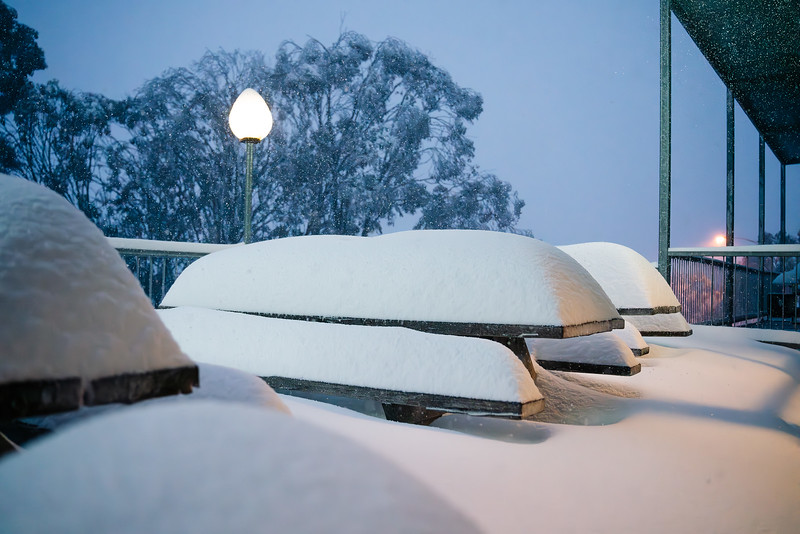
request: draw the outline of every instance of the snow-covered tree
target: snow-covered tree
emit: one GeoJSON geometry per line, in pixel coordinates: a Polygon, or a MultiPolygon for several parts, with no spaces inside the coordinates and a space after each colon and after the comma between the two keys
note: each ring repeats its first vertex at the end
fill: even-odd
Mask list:
{"type": "Polygon", "coordinates": [[[482,98],[475,92],[459,87],[444,70],[432,64],[427,57],[400,40],[389,38],[375,45],[362,35],[350,32],[343,34],[329,47],[312,38],[303,46],[288,41],[279,48],[270,83],[276,117],[275,162],[270,172],[283,186],[293,210],[286,214],[280,234],[368,234],[382,231],[384,223],[392,224],[398,216],[422,210],[419,227],[455,227],[513,229],[522,205],[510,187],[490,175],[479,173],[472,164],[474,149],[465,129],[482,111],[482,98]]]}
{"type": "Polygon", "coordinates": [[[419,228],[459,227],[513,230],[523,204],[508,184],[477,169],[472,162],[474,150],[466,128],[482,112],[482,99],[476,92],[459,87],[445,71],[433,65],[426,56],[396,38],[374,44],[363,36],[348,31],[328,47],[311,38],[303,47],[288,41],[279,48],[272,68],[258,52],[210,52],[190,67],[171,70],[146,84],[125,106],[129,138],[111,160],[119,194],[118,206],[124,235],[234,243],[242,238],[244,150],[226,125],[230,106],[241,91],[251,86],[266,98],[275,116],[274,130],[255,151],[253,231],[257,239],[306,234],[377,234],[399,216],[421,212],[419,228]]]}
{"type": "MultiPolygon", "coordinates": [[[[228,128],[227,119],[231,104],[242,90],[250,86],[263,88],[266,80],[265,63],[260,53],[218,52],[207,53],[190,68],[171,69],[161,76],[146,83],[134,97],[124,102],[123,120],[127,133],[109,160],[117,193],[116,210],[120,223],[120,233],[125,236],[226,243],[240,241],[243,225],[243,189],[244,163],[243,150],[228,128]]],[[[267,208],[277,195],[265,169],[270,151],[260,147],[256,164],[256,215],[269,218],[267,208]]]]}
{"type": "MultiPolygon", "coordinates": [[[[29,27],[17,22],[17,14],[15,10],[0,0],[0,124],[4,123],[6,115],[10,113],[19,99],[23,97],[27,86],[31,82],[27,79],[34,71],[46,68],[43,52],[36,42],[39,33],[29,27]]],[[[0,170],[14,169],[15,165],[14,151],[12,145],[5,139],[0,136],[0,170]]]]}
{"type": "Polygon", "coordinates": [[[113,141],[110,135],[110,126],[114,111],[114,103],[99,95],[74,92],[61,88],[55,80],[42,85],[28,84],[14,105],[12,114],[0,126],[0,135],[15,149],[14,173],[29,180],[43,184],[62,195],[80,209],[98,225],[106,228],[109,222],[105,213],[108,195],[105,167],[106,150],[113,141]]]}

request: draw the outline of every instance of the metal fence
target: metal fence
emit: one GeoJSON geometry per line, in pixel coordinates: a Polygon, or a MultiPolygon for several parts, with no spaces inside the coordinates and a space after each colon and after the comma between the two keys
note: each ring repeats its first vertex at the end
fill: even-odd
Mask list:
{"type": "Polygon", "coordinates": [[[111,244],[120,254],[128,267],[137,279],[154,306],[158,306],[168,290],[183,270],[196,259],[210,253],[239,245],[208,244],[117,238],[107,238],[111,244]]]}
{"type": "Polygon", "coordinates": [[[671,277],[671,286],[682,306],[682,313],[689,323],[718,325],[751,326],[775,329],[799,330],[800,304],[797,281],[800,268],[800,245],[763,245],[750,247],[730,247],[691,249],[670,249],[671,277]]]}

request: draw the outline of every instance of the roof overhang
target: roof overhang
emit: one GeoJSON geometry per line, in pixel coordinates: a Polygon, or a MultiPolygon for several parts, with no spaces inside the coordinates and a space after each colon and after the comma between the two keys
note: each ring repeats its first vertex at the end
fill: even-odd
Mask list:
{"type": "Polygon", "coordinates": [[[800,2],[793,0],[672,0],[672,11],[738,102],[780,162],[788,165],[800,163],[800,2]]]}

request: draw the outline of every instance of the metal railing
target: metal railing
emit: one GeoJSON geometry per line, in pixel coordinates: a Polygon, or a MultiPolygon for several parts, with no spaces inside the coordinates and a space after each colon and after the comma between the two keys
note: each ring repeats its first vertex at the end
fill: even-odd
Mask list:
{"type": "Polygon", "coordinates": [[[196,259],[212,252],[238,246],[238,244],[208,244],[121,238],[107,238],[110,243],[120,254],[128,267],[137,279],[154,306],[158,306],[168,290],[183,270],[196,259]]]}
{"type": "Polygon", "coordinates": [[[800,315],[797,280],[800,269],[800,245],[760,245],[710,248],[670,248],[669,253],[671,265],[671,286],[682,306],[682,313],[689,323],[738,326],[751,326],[775,329],[800,330],[798,319],[800,315]]]}

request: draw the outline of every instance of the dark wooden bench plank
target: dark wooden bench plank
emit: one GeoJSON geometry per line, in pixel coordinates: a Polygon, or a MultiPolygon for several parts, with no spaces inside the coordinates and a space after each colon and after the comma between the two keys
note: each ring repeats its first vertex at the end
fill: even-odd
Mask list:
{"type": "MultiPolygon", "coordinates": [[[[620,318],[566,326],[480,323],[405,320],[397,319],[382,319],[351,317],[306,315],[241,311],[219,309],[224,311],[270,318],[364,326],[403,327],[428,333],[474,337],[504,337],[508,338],[527,337],[560,338],[581,336],[624,328],[624,320],[620,318]]],[[[161,307],[161,309],[168,309],[171,307],[161,307]]]]}
{"type": "Polygon", "coordinates": [[[645,315],[668,314],[677,313],[681,312],[681,305],[675,306],[659,306],[648,308],[617,308],[618,313],[621,315],[645,315]]]}
{"type": "Polygon", "coordinates": [[[53,379],[31,380],[0,384],[0,421],[23,417],[79,409],[82,399],[82,381],[80,377],[70,377],[61,379],[53,379]]]}
{"type": "Polygon", "coordinates": [[[477,415],[493,415],[516,419],[522,419],[540,412],[545,405],[542,399],[525,403],[479,399],[374,388],[273,376],[260,377],[274,389],[279,391],[304,391],[318,394],[374,400],[386,405],[399,405],[441,412],[453,412],[477,415]]]}
{"type": "Polygon", "coordinates": [[[536,359],[537,363],[543,368],[548,370],[591,373],[598,374],[605,374],[625,376],[631,376],[641,372],[641,364],[637,364],[633,366],[615,366],[611,365],[561,361],[536,359]]]}

